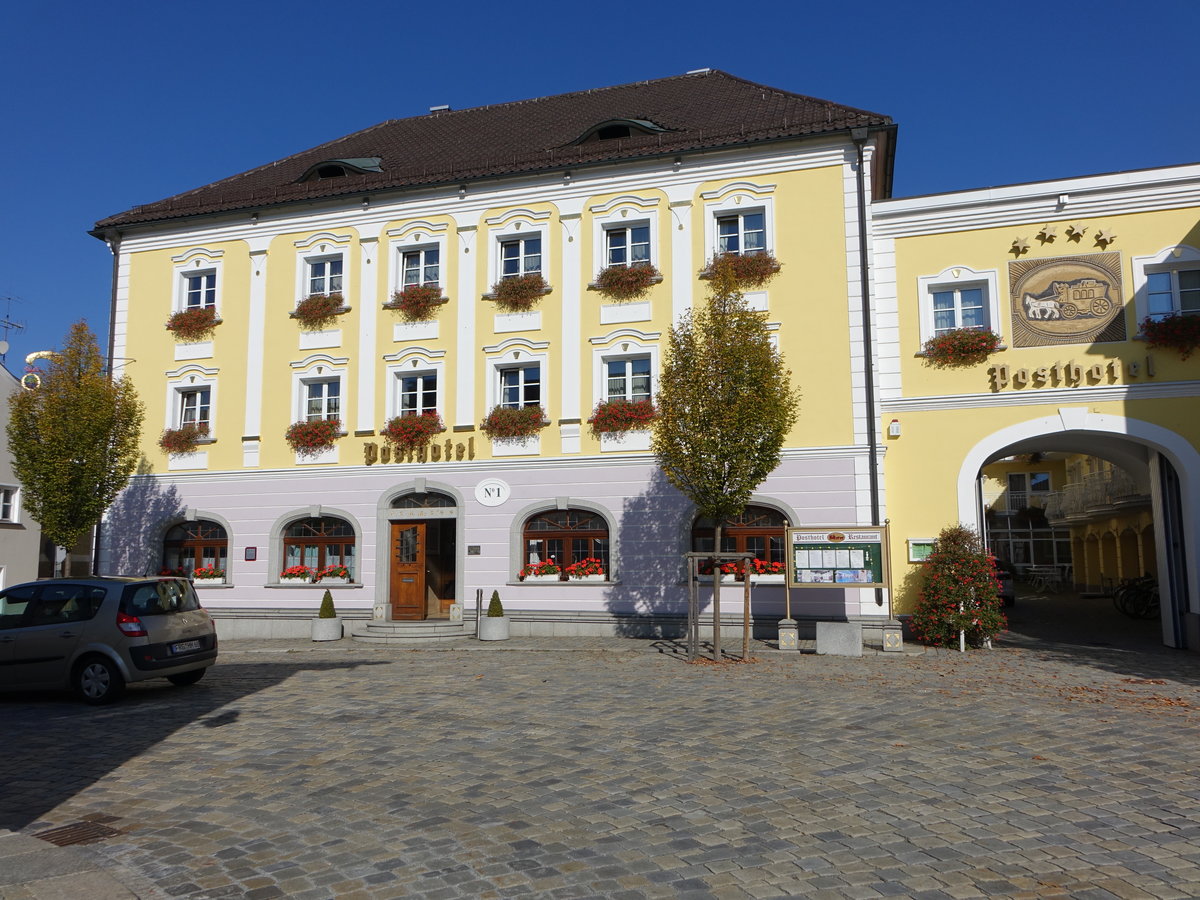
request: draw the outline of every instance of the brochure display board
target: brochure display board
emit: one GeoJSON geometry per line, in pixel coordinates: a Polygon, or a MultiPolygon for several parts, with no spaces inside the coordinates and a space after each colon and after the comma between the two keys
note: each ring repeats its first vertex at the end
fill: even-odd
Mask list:
{"type": "Polygon", "coordinates": [[[788,529],[788,587],[829,587],[839,585],[847,587],[889,588],[886,553],[887,543],[887,526],[818,527],[788,529]]]}

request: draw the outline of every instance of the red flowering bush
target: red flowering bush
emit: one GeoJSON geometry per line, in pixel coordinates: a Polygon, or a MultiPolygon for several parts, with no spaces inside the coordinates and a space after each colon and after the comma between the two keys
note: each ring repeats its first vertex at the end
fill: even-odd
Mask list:
{"type": "Polygon", "coordinates": [[[384,440],[401,451],[417,450],[428,445],[433,436],[446,430],[437,411],[428,411],[417,415],[403,415],[389,419],[381,433],[384,440]]]}
{"type": "Polygon", "coordinates": [[[349,570],[345,565],[327,565],[316,573],[316,580],[319,581],[326,578],[339,578],[350,579],[350,574],[349,570]]]}
{"type": "Polygon", "coordinates": [[[210,336],[217,324],[216,312],[215,307],[209,306],[202,307],[192,307],[175,313],[167,320],[166,327],[177,340],[185,342],[194,342],[202,340],[210,336]]]}
{"type": "Polygon", "coordinates": [[[305,420],[293,423],[287,430],[285,438],[291,448],[301,456],[313,456],[332,446],[341,434],[341,423],[339,419],[317,419],[313,420],[305,420]]]}
{"type": "Polygon", "coordinates": [[[284,569],[280,574],[279,579],[282,581],[311,581],[315,573],[313,568],[303,565],[296,565],[284,569]]]}
{"type": "Polygon", "coordinates": [[[765,286],[780,271],[781,265],[772,254],[766,252],[741,254],[728,253],[715,257],[700,275],[723,286],[727,289],[738,290],[765,286]]]}
{"type": "Polygon", "coordinates": [[[187,424],[177,429],[165,429],[162,433],[158,442],[161,449],[171,455],[185,454],[193,452],[200,441],[208,436],[210,427],[205,423],[187,424]]]}
{"type": "Polygon", "coordinates": [[[302,327],[307,330],[319,330],[332,323],[336,317],[344,311],[344,302],[342,294],[338,293],[312,294],[301,301],[291,313],[291,317],[299,321],[302,327]]]}
{"type": "Polygon", "coordinates": [[[481,424],[480,428],[492,441],[505,442],[517,441],[536,434],[545,426],[545,412],[539,404],[519,408],[499,406],[494,407],[481,424]]]}
{"type": "Polygon", "coordinates": [[[567,566],[565,570],[568,577],[580,578],[585,576],[604,575],[603,561],[597,558],[588,557],[567,566]]]}
{"type": "Polygon", "coordinates": [[[225,570],[218,568],[214,565],[200,567],[195,569],[192,574],[193,578],[199,580],[212,580],[225,578],[225,570]]]}
{"type": "Polygon", "coordinates": [[[769,561],[756,558],[751,561],[751,570],[752,574],[761,575],[771,575],[786,574],[786,569],[785,564],[781,561],[769,561]]]}
{"type": "Polygon", "coordinates": [[[540,273],[530,273],[525,275],[503,278],[492,287],[491,296],[500,309],[511,312],[524,311],[531,309],[542,295],[549,291],[549,287],[540,273]]]}
{"type": "Polygon", "coordinates": [[[647,261],[627,266],[621,265],[609,266],[598,273],[595,282],[595,287],[599,292],[612,299],[621,301],[634,299],[645,294],[650,286],[663,280],[660,271],[647,261]]]}
{"type": "Polygon", "coordinates": [[[941,532],[930,555],[924,562],[922,572],[925,580],[917,607],[911,618],[912,629],[925,643],[937,646],[956,646],[960,631],[965,631],[968,645],[977,647],[1004,630],[1007,623],[1002,611],[994,557],[983,549],[978,535],[970,529],[952,525],[941,532]]]}
{"type": "Polygon", "coordinates": [[[523,567],[518,574],[518,578],[523,579],[528,576],[560,575],[561,571],[560,567],[552,560],[543,560],[538,562],[529,564],[523,567]]]}
{"type": "MultiPolygon", "coordinates": [[[[718,571],[723,575],[740,575],[742,568],[742,560],[732,560],[716,564],[718,571]]],[[[713,565],[711,560],[703,560],[698,563],[698,574],[707,576],[713,574],[713,565]]]]}
{"type": "Polygon", "coordinates": [[[1156,320],[1149,318],[1142,321],[1140,330],[1151,348],[1171,349],[1179,352],[1181,359],[1186,360],[1200,345],[1200,314],[1175,314],[1156,320]]]}
{"type": "Polygon", "coordinates": [[[413,284],[393,293],[392,301],[384,305],[386,309],[399,310],[407,321],[425,321],[431,318],[433,311],[444,302],[441,289],[438,285],[421,285],[413,284]]]}
{"type": "Polygon", "coordinates": [[[923,353],[926,364],[941,368],[974,365],[985,361],[989,355],[997,350],[1001,340],[999,335],[989,329],[967,328],[960,328],[946,331],[930,339],[924,344],[923,353]]]}
{"type": "Polygon", "coordinates": [[[647,428],[657,415],[657,410],[650,401],[628,401],[624,399],[613,399],[599,402],[588,421],[594,435],[610,432],[620,432],[647,428]]]}

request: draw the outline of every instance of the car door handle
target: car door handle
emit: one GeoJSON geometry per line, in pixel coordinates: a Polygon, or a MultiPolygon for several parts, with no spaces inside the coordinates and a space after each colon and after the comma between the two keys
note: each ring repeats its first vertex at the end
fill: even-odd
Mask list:
{"type": "Polygon", "coordinates": [[[59,638],[72,638],[76,637],[78,633],[71,631],[66,631],[59,633],[59,638]]]}
{"type": "Polygon", "coordinates": [[[0,635],[0,643],[11,643],[15,641],[15,637],[8,635],[0,635]]]}

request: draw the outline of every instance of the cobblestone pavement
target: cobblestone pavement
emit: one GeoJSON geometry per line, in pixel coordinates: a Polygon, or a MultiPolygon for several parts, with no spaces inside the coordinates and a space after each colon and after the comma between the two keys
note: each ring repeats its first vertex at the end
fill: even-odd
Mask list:
{"type": "Polygon", "coordinates": [[[118,706],[94,710],[54,696],[12,695],[1,699],[0,826],[17,833],[0,838],[0,897],[242,898],[505,897],[972,897],[1179,898],[1200,896],[1200,741],[1200,658],[1160,648],[1127,649],[1081,638],[1048,643],[1017,634],[991,652],[872,655],[854,659],[760,652],[756,662],[690,665],[647,642],[624,641],[524,642],[525,652],[491,652],[474,643],[420,649],[298,642],[228,642],[216,668],[195,688],[136,685],[118,706]],[[37,871],[27,842],[50,829],[85,821],[117,832],[84,847],[50,848],[60,855],[37,871]]]}

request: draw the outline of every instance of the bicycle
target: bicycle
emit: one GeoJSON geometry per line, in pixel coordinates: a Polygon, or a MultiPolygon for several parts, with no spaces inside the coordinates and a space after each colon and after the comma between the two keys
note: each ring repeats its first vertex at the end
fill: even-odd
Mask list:
{"type": "Polygon", "coordinates": [[[1114,606],[1123,614],[1135,619],[1151,619],[1157,617],[1160,611],[1160,599],[1157,581],[1149,574],[1135,578],[1122,580],[1113,592],[1114,606]]]}

